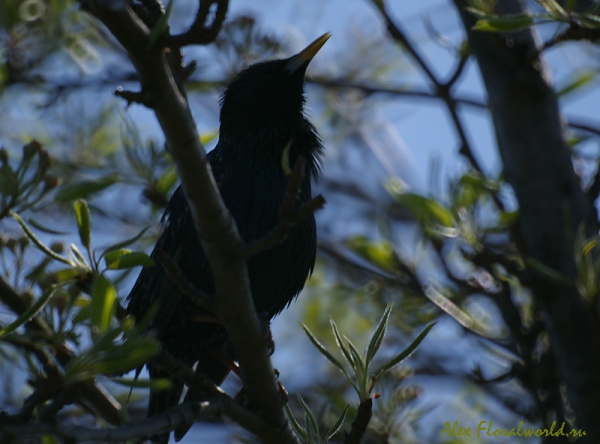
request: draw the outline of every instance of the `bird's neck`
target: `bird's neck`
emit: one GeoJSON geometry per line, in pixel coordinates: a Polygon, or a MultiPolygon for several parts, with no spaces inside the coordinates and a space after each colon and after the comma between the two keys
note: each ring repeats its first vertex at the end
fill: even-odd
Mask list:
{"type": "Polygon", "coordinates": [[[247,119],[242,132],[239,127],[234,131],[221,127],[219,145],[226,157],[235,156],[233,161],[246,162],[259,162],[265,166],[269,165],[275,168],[282,168],[282,158],[285,147],[291,142],[289,156],[290,166],[294,165],[296,159],[299,155],[303,156],[306,162],[306,170],[311,178],[316,179],[319,170],[320,158],[322,151],[322,146],[315,129],[309,121],[303,116],[301,118],[272,120],[268,123],[263,123],[255,116],[253,120],[247,119]]]}

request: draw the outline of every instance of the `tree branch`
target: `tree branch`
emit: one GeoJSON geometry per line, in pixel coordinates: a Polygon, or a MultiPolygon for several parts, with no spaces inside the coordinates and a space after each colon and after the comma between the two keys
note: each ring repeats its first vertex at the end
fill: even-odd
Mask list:
{"type": "Polygon", "coordinates": [[[350,433],[345,436],[344,444],[360,444],[363,436],[366,431],[372,416],[372,408],[373,400],[369,398],[360,403],[357,412],[356,417],[352,424],[350,433]]]}
{"type": "Polygon", "coordinates": [[[228,10],[228,0],[199,0],[199,8],[196,17],[193,23],[187,31],[181,34],[168,36],[164,39],[165,46],[172,48],[178,48],[193,44],[204,45],[213,42],[216,38],[221,29],[228,10]],[[206,24],[212,5],[216,5],[214,17],[209,25],[206,24]]]}
{"type": "MultiPolygon", "coordinates": [[[[208,399],[217,400],[223,407],[220,413],[226,416],[238,424],[245,429],[259,437],[263,442],[277,444],[284,442],[288,439],[285,435],[286,431],[278,428],[269,423],[247,408],[231,399],[228,395],[215,385],[211,379],[204,375],[193,371],[192,368],[174,357],[163,349],[156,358],[154,358],[153,362],[183,382],[189,387],[205,395],[208,399]]],[[[170,431],[176,428],[175,426],[167,430],[170,431]]]]}
{"type": "Polygon", "coordinates": [[[199,240],[211,264],[216,291],[215,302],[216,313],[226,328],[241,369],[242,378],[251,408],[259,412],[273,428],[279,431],[279,442],[297,443],[297,439],[290,427],[281,405],[279,392],[259,320],[250,293],[246,265],[235,260],[244,246],[234,221],[222,201],[213,177],[184,92],[178,88],[165,53],[148,50],[149,30],[130,8],[126,6],[118,10],[110,10],[99,0],[82,0],[82,5],[102,22],[125,48],[139,75],[143,90],[153,94],[153,109],[166,137],[167,145],[176,165],[190,208],[199,240]]]}
{"type": "MultiPolygon", "coordinates": [[[[524,255],[534,258],[550,268],[573,280],[578,276],[573,249],[573,235],[583,222],[588,236],[596,235],[598,230],[594,208],[586,197],[574,172],[560,114],[558,99],[548,80],[549,76],[543,60],[538,57],[537,37],[531,29],[509,34],[482,33],[472,30],[475,20],[466,10],[467,3],[462,0],[455,0],[474,54],[477,59],[486,88],[506,177],[514,189],[520,208],[519,222],[525,245],[524,255]]],[[[597,401],[600,397],[600,339],[597,327],[592,324],[598,313],[591,313],[574,285],[557,284],[536,273],[530,273],[532,292],[544,315],[545,325],[561,379],[567,388],[568,401],[575,413],[578,427],[588,433],[581,442],[590,443],[600,442],[600,406],[597,401]]],[[[497,4],[498,13],[524,13],[523,2],[515,0],[506,0],[497,4]]]]}
{"type": "MultiPolygon", "coordinates": [[[[411,41],[399,25],[392,20],[386,9],[384,0],[372,0],[372,2],[378,9],[386,24],[386,27],[391,37],[405,48],[433,85],[435,90],[435,95],[445,102],[460,141],[461,147],[459,153],[464,156],[475,170],[482,172],[481,167],[476,159],[465,132],[460,118],[457,111],[456,102],[450,93],[453,85],[458,80],[466,62],[466,58],[462,58],[450,79],[446,84],[440,81],[423,57],[417,50],[415,45],[411,41]]],[[[495,199],[496,203],[502,208],[501,203],[499,199],[495,199]]]]}
{"type": "Polygon", "coordinates": [[[21,425],[0,425],[0,442],[10,442],[12,438],[18,437],[20,439],[37,437],[45,435],[53,435],[67,442],[123,442],[131,440],[139,440],[153,436],[196,421],[203,418],[222,414],[229,404],[221,398],[216,398],[197,403],[184,403],[174,407],[160,414],[133,424],[128,424],[115,428],[91,428],[66,426],[60,423],[40,423],[21,425]]]}

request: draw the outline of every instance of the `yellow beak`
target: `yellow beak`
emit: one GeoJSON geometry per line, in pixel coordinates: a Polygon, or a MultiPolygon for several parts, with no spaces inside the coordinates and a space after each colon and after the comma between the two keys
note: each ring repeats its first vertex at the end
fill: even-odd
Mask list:
{"type": "Polygon", "coordinates": [[[331,33],[327,32],[315,40],[299,53],[291,58],[286,64],[285,71],[291,74],[296,71],[300,68],[308,64],[327,41],[331,37],[331,33]]]}

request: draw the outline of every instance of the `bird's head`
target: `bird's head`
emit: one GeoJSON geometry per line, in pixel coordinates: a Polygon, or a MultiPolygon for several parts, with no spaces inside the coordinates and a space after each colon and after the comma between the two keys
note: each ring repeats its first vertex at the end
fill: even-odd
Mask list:
{"type": "Polygon", "coordinates": [[[221,99],[221,137],[225,134],[235,137],[248,137],[249,133],[259,133],[263,131],[278,131],[285,132],[294,130],[292,126],[298,124],[300,120],[305,120],[303,115],[304,95],[304,76],[309,63],[329,38],[331,33],[326,33],[314,41],[299,53],[287,59],[269,61],[255,64],[250,66],[238,74],[228,86],[221,99]]]}

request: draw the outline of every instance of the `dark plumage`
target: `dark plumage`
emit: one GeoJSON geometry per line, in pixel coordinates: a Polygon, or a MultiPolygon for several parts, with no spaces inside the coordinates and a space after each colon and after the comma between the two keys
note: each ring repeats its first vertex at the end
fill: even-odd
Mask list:
{"type": "MultiPolygon", "coordinates": [[[[311,199],[311,179],[317,179],[322,146],[314,127],[304,115],[304,74],[310,61],[328,38],[326,33],[297,55],[288,59],[255,64],[242,71],[228,86],[221,100],[220,139],[215,149],[207,155],[222,197],[235,220],[241,236],[245,241],[257,240],[276,227],[287,187],[287,179],[281,163],[283,149],[291,138],[290,164],[301,154],[305,159],[308,176],[302,181],[297,206],[311,199]]],[[[158,300],[158,310],[150,324],[166,350],[190,365],[198,362],[197,371],[205,374],[220,385],[229,372],[228,368],[214,356],[214,352],[230,354],[225,328],[217,323],[197,321],[197,315],[209,315],[191,303],[172,281],[161,266],[143,269],[129,296],[128,312],[142,319],[150,307],[158,300]]],[[[316,230],[314,217],[310,216],[294,227],[284,242],[251,258],[247,264],[253,298],[257,311],[271,319],[289,305],[302,289],[314,266],[316,250],[316,230]]],[[[179,187],[169,202],[162,220],[164,229],[151,256],[162,250],[174,261],[191,282],[207,294],[214,294],[214,286],[209,263],[197,239],[184,191],[179,187]]],[[[155,415],[178,403],[184,385],[178,381],[173,381],[173,388],[167,391],[151,392],[147,416],[155,415]]],[[[152,378],[164,378],[170,376],[149,363],[148,368],[152,378]]],[[[185,434],[186,430],[176,431],[177,441],[185,434]]],[[[198,398],[199,394],[188,392],[187,398],[198,398]]],[[[168,442],[167,434],[158,437],[161,442],[168,442]]]]}

